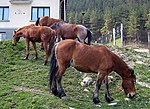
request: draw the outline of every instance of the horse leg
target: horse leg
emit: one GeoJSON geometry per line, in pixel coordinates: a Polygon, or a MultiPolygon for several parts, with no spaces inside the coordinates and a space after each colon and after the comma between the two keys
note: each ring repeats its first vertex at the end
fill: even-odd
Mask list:
{"type": "Polygon", "coordinates": [[[66,68],[62,68],[62,69],[59,68],[57,73],[56,76],[56,80],[58,92],[58,96],[61,98],[65,98],[66,95],[63,89],[61,82],[62,77],[65,72],[66,68]]]}
{"type": "Polygon", "coordinates": [[[61,35],[57,35],[56,41],[54,42],[61,42],[59,41],[63,40],[61,35]]]}
{"type": "Polygon", "coordinates": [[[55,75],[52,81],[53,81],[51,88],[52,94],[54,94],[54,95],[59,97],[58,94],[56,81],[56,78],[55,75]]]}
{"type": "Polygon", "coordinates": [[[46,65],[48,60],[49,54],[48,43],[44,42],[43,41],[43,45],[46,53],[46,58],[44,64],[45,65],[46,65]]]}
{"type": "Polygon", "coordinates": [[[29,53],[29,39],[26,38],[26,57],[23,59],[28,59],[29,53]]]}
{"type": "Polygon", "coordinates": [[[49,78],[49,90],[51,94],[52,91],[52,94],[55,94],[53,95],[58,96],[57,86],[56,81],[56,76],[55,76],[58,70],[57,62],[55,54],[55,46],[52,52],[51,60],[50,65],[49,78]]]}
{"type": "Polygon", "coordinates": [[[49,54],[47,55],[50,55],[55,42],[55,38],[52,38],[49,43],[49,54]]]}
{"type": "Polygon", "coordinates": [[[111,98],[108,88],[109,90],[108,85],[108,76],[105,76],[104,84],[105,88],[105,98],[108,103],[109,103],[114,100],[113,99],[112,96],[111,98]]]}
{"type": "Polygon", "coordinates": [[[44,48],[43,46],[43,42],[41,42],[41,50],[45,49],[44,48]]]}
{"type": "Polygon", "coordinates": [[[32,42],[32,43],[35,53],[36,56],[35,59],[38,59],[38,54],[36,49],[36,45],[35,42],[32,42]]]}
{"type": "Polygon", "coordinates": [[[99,92],[102,82],[103,81],[105,76],[104,72],[99,72],[97,76],[97,78],[95,90],[93,96],[93,101],[96,105],[97,104],[100,102],[99,97],[99,92]]]}

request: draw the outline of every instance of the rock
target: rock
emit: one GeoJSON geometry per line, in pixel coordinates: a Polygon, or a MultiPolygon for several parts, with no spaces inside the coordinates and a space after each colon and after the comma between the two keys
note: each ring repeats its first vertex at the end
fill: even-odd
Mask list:
{"type": "Polygon", "coordinates": [[[139,55],[137,55],[135,56],[139,59],[142,59],[143,57],[139,55]]]}
{"type": "Polygon", "coordinates": [[[85,77],[81,83],[81,86],[90,86],[88,85],[92,84],[93,80],[91,77],[85,77]]]}
{"type": "Polygon", "coordinates": [[[129,101],[131,99],[127,98],[123,98],[126,100],[124,101],[129,101]]]}
{"type": "Polygon", "coordinates": [[[132,68],[134,68],[135,64],[136,63],[132,61],[128,61],[127,64],[132,68]]]}
{"type": "Polygon", "coordinates": [[[74,109],[76,108],[70,107],[68,108],[70,109],[74,109]]]}
{"type": "Polygon", "coordinates": [[[112,106],[117,105],[117,102],[112,102],[114,103],[110,103],[107,105],[112,106]]]}
{"type": "Polygon", "coordinates": [[[137,61],[134,63],[139,64],[143,64],[145,63],[141,61],[137,61]]]}
{"type": "Polygon", "coordinates": [[[147,49],[134,49],[134,51],[143,53],[147,52],[145,53],[149,53],[149,50],[147,49]]]}
{"type": "Polygon", "coordinates": [[[89,90],[85,88],[83,91],[84,93],[88,93],[89,91],[89,90]]]}

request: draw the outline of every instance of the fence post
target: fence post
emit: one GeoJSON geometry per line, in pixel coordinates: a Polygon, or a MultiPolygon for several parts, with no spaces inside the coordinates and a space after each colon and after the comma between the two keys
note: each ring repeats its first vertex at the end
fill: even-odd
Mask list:
{"type": "Polygon", "coordinates": [[[150,52],[150,32],[148,32],[148,44],[149,54],[150,52]]]}
{"type": "Polygon", "coordinates": [[[122,48],[124,46],[123,42],[124,44],[123,39],[123,24],[121,23],[120,31],[121,33],[121,46],[122,48]]]}
{"type": "Polygon", "coordinates": [[[116,45],[115,32],[115,28],[113,28],[113,45],[115,46],[116,45]]]}
{"type": "Polygon", "coordinates": [[[2,44],[2,34],[0,32],[0,44],[2,44]]]}

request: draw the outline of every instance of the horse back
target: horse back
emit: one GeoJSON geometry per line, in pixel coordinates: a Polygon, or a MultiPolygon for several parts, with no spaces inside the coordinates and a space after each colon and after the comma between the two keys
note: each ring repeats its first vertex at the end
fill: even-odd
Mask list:
{"type": "Polygon", "coordinates": [[[39,21],[41,26],[48,26],[49,27],[53,24],[60,21],[64,21],[61,19],[50,18],[49,16],[45,16],[41,18],[40,21],[39,21]]]}
{"type": "Polygon", "coordinates": [[[70,64],[78,70],[80,71],[89,72],[99,72],[101,70],[107,70],[111,68],[112,66],[112,61],[111,56],[110,56],[108,51],[107,48],[103,47],[104,46],[99,47],[91,46],[86,45],[74,40],[66,40],[59,42],[56,48],[56,56],[60,65],[66,65],[70,64]]]}
{"type": "Polygon", "coordinates": [[[49,26],[49,27],[55,23],[57,22],[64,21],[61,19],[49,18],[47,26],[49,26]]]}
{"type": "Polygon", "coordinates": [[[77,30],[76,32],[77,28],[76,30],[76,24],[62,23],[64,24],[62,24],[56,29],[58,34],[63,36],[63,38],[68,39],[73,39],[77,38],[77,30]]]}
{"type": "Polygon", "coordinates": [[[49,17],[47,16],[43,16],[45,17],[40,18],[39,24],[41,25],[39,26],[47,26],[47,21],[48,23],[49,17]]]}
{"type": "Polygon", "coordinates": [[[52,36],[52,32],[53,30],[48,27],[44,26],[35,26],[30,28],[29,28],[27,32],[27,35],[31,41],[35,41],[39,42],[44,41],[45,42],[49,42],[52,36]]]}

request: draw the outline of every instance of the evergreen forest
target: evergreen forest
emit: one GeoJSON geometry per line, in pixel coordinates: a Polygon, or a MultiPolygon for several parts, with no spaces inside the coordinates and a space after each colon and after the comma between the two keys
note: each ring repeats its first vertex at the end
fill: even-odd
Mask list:
{"type": "Polygon", "coordinates": [[[147,41],[147,34],[150,29],[150,0],[68,0],[67,11],[67,22],[72,23],[82,24],[86,26],[88,28],[94,33],[100,34],[98,35],[101,36],[108,34],[112,34],[112,30],[117,24],[122,23],[124,28],[123,32],[124,36],[137,41],[141,40],[146,41],[147,41]]]}

